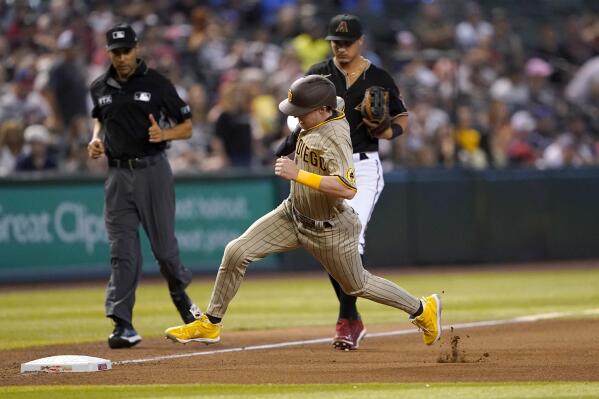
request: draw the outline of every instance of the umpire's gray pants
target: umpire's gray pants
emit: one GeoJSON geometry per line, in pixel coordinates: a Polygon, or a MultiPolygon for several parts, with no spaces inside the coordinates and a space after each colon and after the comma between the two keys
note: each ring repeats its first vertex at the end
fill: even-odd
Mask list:
{"type": "Polygon", "coordinates": [[[132,319],[132,311],[135,301],[135,292],[141,275],[142,261],[139,232],[140,221],[148,237],[154,256],[159,265],[162,274],[168,282],[169,291],[184,290],[191,281],[191,272],[181,264],[177,241],[174,233],[175,207],[174,181],[170,166],[165,156],[160,156],[154,165],[141,169],[126,169],[110,167],[105,185],[105,221],[110,247],[110,253],[112,270],[106,293],[105,312],[107,317],[115,316],[130,323],[132,319]]]}

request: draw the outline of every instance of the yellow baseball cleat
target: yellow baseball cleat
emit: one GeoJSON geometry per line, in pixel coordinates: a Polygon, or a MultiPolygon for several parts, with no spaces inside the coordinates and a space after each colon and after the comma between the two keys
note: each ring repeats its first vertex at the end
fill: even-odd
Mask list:
{"type": "Polygon", "coordinates": [[[170,339],[184,344],[192,341],[205,343],[208,344],[216,343],[220,341],[220,333],[222,326],[221,324],[212,324],[205,313],[200,318],[190,323],[183,325],[169,328],[165,330],[166,337],[170,339]]]}
{"type": "Polygon", "coordinates": [[[440,339],[441,335],[441,314],[442,308],[440,295],[434,294],[427,297],[422,297],[423,308],[423,312],[415,318],[411,319],[412,323],[422,330],[423,334],[423,340],[426,345],[431,345],[440,339]]]}

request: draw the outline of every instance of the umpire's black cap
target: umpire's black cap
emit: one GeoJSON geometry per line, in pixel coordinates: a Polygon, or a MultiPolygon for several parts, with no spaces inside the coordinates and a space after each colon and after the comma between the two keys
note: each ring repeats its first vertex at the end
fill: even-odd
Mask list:
{"type": "Polygon", "coordinates": [[[287,115],[296,116],[302,116],[322,106],[328,106],[335,110],[337,104],[336,95],[336,90],[334,84],[326,78],[320,75],[311,75],[297,79],[288,90],[288,98],[279,104],[280,111],[287,115]]]}
{"type": "Polygon", "coordinates": [[[114,26],[106,32],[106,46],[108,51],[110,51],[121,48],[132,48],[137,46],[138,41],[137,36],[135,32],[129,24],[121,23],[114,26]]]}
{"type": "Polygon", "coordinates": [[[363,35],[360,19],[356,16],[348,14],[339,14],[332,18],[329,23],[328,34],[325,38],[325,40],[334,41],[355,41],[363,35]]]}

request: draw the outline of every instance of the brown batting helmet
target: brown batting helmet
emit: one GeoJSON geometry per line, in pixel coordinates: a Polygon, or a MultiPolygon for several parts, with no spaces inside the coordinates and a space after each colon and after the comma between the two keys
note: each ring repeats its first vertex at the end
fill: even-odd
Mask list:
{"type": "Polygon", "coordinates": [[[288,98],[279,104],[280,111],[287,115],[298,116],[304,115],[323,106],[328,106],[335,110],[337,104],[336,97],[336,90],[334,84],[326,78],[320,75],[310,75],[296,80],[291,86],[288,91],[288,98]]]}

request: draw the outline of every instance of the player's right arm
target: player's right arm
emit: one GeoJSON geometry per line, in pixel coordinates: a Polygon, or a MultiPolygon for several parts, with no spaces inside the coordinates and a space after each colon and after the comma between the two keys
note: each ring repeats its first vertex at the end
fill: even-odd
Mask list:
{"type": "Polygon", "coordinates": [[[302,170],[298,168],[294,161],[286,157],[281,157],[277,159],[275,166],[275,174],[288,180],[293,180],[299,183],[322,192],[331,196],[347,199],[351,199],[355,196],[356,192],[355,188],[349,186],[343,183],[338,176],[324,176],[302,170]]]}
{"type": "Polygon", "coordinates": [[[351,188],[344,184],[342,182],[338,176],[321,176],[322,178],[320,184],[319,190],[329,195],[346,199],[350,200],[355,196],[357,191],[355,188],[351,188]]]}
{"type": "Polygon", "coordinates": [[[92,138],[88,146],[88,154],[90,158],[96,159],[100,157],[104,154],[104,146],[101,137],[100,137],[102,129],[102,124],[98,119],[94,118],[94,124],[92,138]]]}

